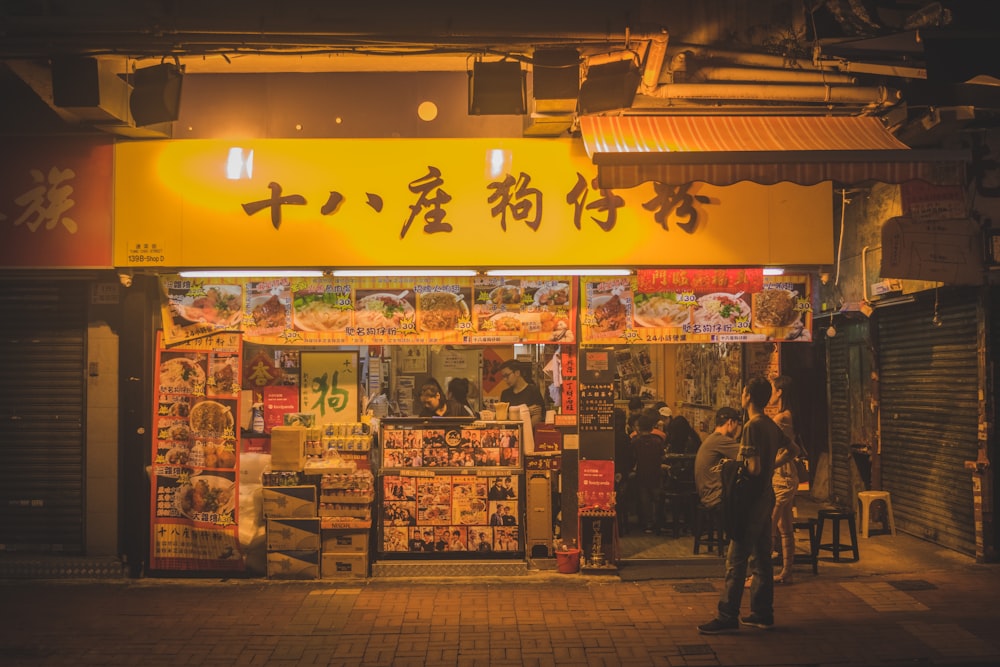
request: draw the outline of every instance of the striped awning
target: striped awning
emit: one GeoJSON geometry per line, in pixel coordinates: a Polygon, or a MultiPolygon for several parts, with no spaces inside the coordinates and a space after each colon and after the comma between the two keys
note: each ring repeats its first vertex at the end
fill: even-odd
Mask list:
{"type": "Polygon", "coordinates": [[[807,185],[829,180],[844,185],[876,181],[895,184],[918,179],[941,186],[963,183],[967,151],[911,150],[885,129],[879,119],[872,117],[772,116],[581,116],[580,127],[586,150],[598,169],[598,183],[601,188],[630,188],[647,181],[678,185],[693,182],[703,182],[721,186],[747,181],[768,185],[786,181],[807,185]]]}

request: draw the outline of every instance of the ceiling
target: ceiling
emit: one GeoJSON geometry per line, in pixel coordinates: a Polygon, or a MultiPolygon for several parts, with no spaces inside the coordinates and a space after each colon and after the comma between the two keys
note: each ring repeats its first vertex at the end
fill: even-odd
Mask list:
{"type": "Polygon", "coordinates": [[[461,136],[491,133],[557,136],[574,129],[577,110],[575,98],[540,106],[534,98],[525,117],[461,118],[454,114],[435,128],[392,119],[392,110],[409,110],[424,90],[441,90],[442,98],[464,110],[469,71],[474,61],[514,60],[524,65],[530,89],[538,51],[571,48],[578,50],[581,80],[587,79],[587,66],[613,54],[631,53],[645,76],[631,104],[605,112],[617,114],[875,114],[919,144],[943,118],[969,123],[998,109],[990,55],[997,34],[983,34],[976,26],[986,25],[974,1],[930,2],[918,0],[702,0],[698,3],[645,0],[545,2],[514,0],[499,6],[457,1],[364,3],[274,0],[205,1],[109,0],[83,3],[72,0],[9,0],[0,4],[0,61],[7,67],[0,79],[0,95],[16,102],[0,112],[0,131],[9,134],[61,131],[98,131],[138,138],[209,136],[221,129],[204,120],[226,105],[235,112],[254,102],[270,116],[256,123],[261,136],[301,136],[303,126],[314,136],[461,136]],[[178,64],[184,71],[184,89],[178,122],[138,127],[126,106],[135,70],[163,63],[178,64]],[[105,83],[116,90],[100,108],[58,106],[53,97],[52,62],[67,58],[95,58],[105,83]],[[347,127],[327,120],[381,107],[386,124],[360,123],[347,127]],[[323,88],[347,92],[309,106],[287,100],[323,88]],[[949,72],[969,69],[987,85],[946,80],[949,72]]]}

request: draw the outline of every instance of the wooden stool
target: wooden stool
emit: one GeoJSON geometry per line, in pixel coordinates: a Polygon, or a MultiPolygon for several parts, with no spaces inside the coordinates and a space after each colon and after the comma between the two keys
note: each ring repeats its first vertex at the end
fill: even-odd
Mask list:
{"type": "Polygon", "coordinates": [[[698,502],[695,511],[693,533],[694,539],[693,554],[700,554],[700,546],[704,546],[710,554],[714,549],[720,557],[725,555],[725,547],[729,544],[724,533],[722,504],[718,503],[713,508],[708,508],[698,502]]]}
{"type": "Polygon", "coordinates": [[[794,564],[810,564],[814,575],[818,575],[818,563],[819,541],[817,531],[817,519],[813,518],[797,519],[793,521],[793,531],[800,530],[807,530],[809,537],[809,552],[804,554],[800,552],[796,552],[794,559],[794,564]]]}
{"type": "Polygon", "coordinates": [[[841,558],[840,554],[841,550],[848,550],[853,552],[853,561],[859,561],[859,555],[855,517],[854,512],[849,510],[827,509],[821,509],[818,513],[818,531],[817,539],[820,543],[817,549],[831,551],[834,562],[840,562],[841,558]],[[841,520],[847,520],[851,541],[850,545],[840,543],[840,524],[841,520]],[[828,543],[822,543],[824,527],[826,520],[832,521],[832,541],[828,543]]]}
{"type": "Polygon", "coordinates": [[[889,527],[889,531],[892,536],[896,535],[895,527],[890,495],[889,491],[862,491],[858,493],[858,502],[861,519],[861,526],[860,537],[867,538],[870,536],[870,512],[872,504],[876,501],[883,501],[886,507],[887,521],[889,527]]]}

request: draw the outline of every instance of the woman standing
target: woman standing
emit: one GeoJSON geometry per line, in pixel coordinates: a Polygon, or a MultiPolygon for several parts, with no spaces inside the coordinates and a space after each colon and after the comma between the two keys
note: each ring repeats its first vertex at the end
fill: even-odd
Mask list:
{"type": "Polygon", "coordinates": [[[794,460],[801,452],[798,445],[791,406],[792,379],[787,376],[777,376],[771,381],[772,391],[769,407],[775,410],[772,419],[781,429],[787,439],[785,446],[779,449],[776,458],[772,482],[775,498],[775,503],[772,515],[772,544],[775,551],[780,543],[782,570],[773,577],[776,583],[792,583],[795,544],[793,522],[793,503],[799,480],[794,460]]]}
{"type": "Polygon", "coordinates": [[[463,377],[455,377],[450,380],[448,384],[448,399],[458,405],[462,413],[461,416],[465,416],[478,418],[478,415],[469,404],[468,397],[470,385],[469,380],[463,377]]]}

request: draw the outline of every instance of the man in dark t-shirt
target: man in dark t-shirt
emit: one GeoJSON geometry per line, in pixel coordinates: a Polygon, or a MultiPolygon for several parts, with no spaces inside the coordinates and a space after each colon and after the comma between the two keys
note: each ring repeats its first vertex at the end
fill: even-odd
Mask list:
{"type": "Polygon", "coordinates": [[[748,420],[743,430],[738,459],[743,462],[746,478],[745,487],[740,487],[740,506],[735,508],[738,513],[738,529],[732,532],[730,545],[726,560],[726,573],[716,617],[707,623],[697,626],[701,634],[716,634],[738,631],[740,623],[764,629],[772,628],[774,621],[773,602],[774,592],[773,567],[770,556],[771,544],[771,515],[774,504],[774,494],[771,482],[776,454],[786,438],[782,431],[763,411],[771,397],[771,383],[763,378],[752,378],[742,392],[743,407],[747,410],[748,420]],[[753,564],[753,577],[750,589],[750,615],[740,618],[739,613],[748,567],[751,560],[753,564]]]}
{"type": "Polygon", "coordinates": [[[502,391],[500,401],[507,403],[511,406],[520,405],[528,405],[532,425],[540,423],[544,414],[544,400],[537,385],[530,383],[524,378],[521,364],[515,360],[507,360],[500,367],[501,376],[508,386],[502,391]]]}

